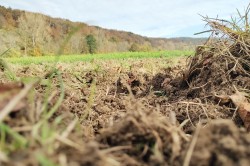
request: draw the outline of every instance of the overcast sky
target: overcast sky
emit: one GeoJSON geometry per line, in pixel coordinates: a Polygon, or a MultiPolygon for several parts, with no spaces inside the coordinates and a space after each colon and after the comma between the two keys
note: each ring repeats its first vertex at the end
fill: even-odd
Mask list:
{"type": "Polygon", "coordinates": [[[212,17],[216,17],[217,15],[221,18],[230,18],[231,15],[236,14],[236,8],[243,12],[248,4],[248,0],[0,0],[0,5],[17,9],[21,9],[46,14],[55,17],[67,18],[73,21],[81,21],[93,25],[97,25],[105,28],[129,31],[145,36],[152,37],[179,37],[183,36],[196,37],[200,36],[193,36],[193,34],[204,30],[205,23],[203,22],[198,14],[205,15],[212,17]]]}

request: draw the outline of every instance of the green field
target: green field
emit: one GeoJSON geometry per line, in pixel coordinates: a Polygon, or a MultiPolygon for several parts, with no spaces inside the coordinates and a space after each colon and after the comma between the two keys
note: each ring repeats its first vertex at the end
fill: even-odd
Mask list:
{"type": "Polygon", "coordinates": [[[90,61],[96,59],[102,60],[117,59],[121,59],[136,58],[134,59],[143,58],[158,58],[162,57],[165,58],[169,58],[183,56],[188,56],[193,54],[193,51],[183,51],[175,50],[173,51],[169,51],[149,52],[136,52],[116,53],[99,54],[73,55],[67,55],[51,56],[31,57],[11,58],[5,58],[6,61],[10,63],[27,65],[28,64],[38,64],[46,62],[48,63],[53,62],[71,62],[86,61],[90,61]]]}

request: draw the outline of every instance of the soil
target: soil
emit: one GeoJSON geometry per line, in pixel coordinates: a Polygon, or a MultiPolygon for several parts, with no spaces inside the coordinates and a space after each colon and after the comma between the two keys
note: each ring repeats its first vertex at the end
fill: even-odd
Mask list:
{"type": "MultiPolygon", "coordinates": [[[[77,117],[78,123],[66,138],[72,142],[57,141],[52,147],[43,146],[39,139],[33,139],[30,130],[19,130],[21,135],[32,140],[28,148],[19,150],[10,150],[8,162],[2,162],[5,166],[18,165],[41,165],[38,155],[42,154],[58,165],[80,166],[95,165],[127,165],[148,165],[152,166],[171,165],[243,165],[250,165],[250,136],[244,127],[243,122],[237,112],[235,105],[231,101],[223,102],[215,95],[230,95],[234,93],[233,85],[237,87],[249,88],[249,79],[246,75],[236,72],[231,72],[227,74],[221,69],[225,68],[224,61],[208,57],[202,59],[202,66],[195,67],[194,58],[187,60],[183,58],[173,61],[165,59],[126,60],[120,61],[105,61],[79,62],[71,64],[56,64],[57,72],[52,72],[50,64],[31,65],[27,66],[11,65],[11,69],[20,78],[31,78],[38,77],[43,79],[37,84],[33,93],[28,95],[24,102],[27,103],[26,107],[12,113],[4,122],[12,128],[35,125],[39,120],[40,114],[36,110],[40,110],[45,100],[49,99],[48,108],[52,108],[58,100],[61,93],[59,76],[61,71],[65,90],[65,96],[57,111],[49,120],[51,127],[59,117],[63,119],[56,129],[58,133],[62,133],[77,117]],[[32,118],[32,109],[36,115],[32,118]]],[[[1,83],[14,82],[9,80],[3,70],[1,83]]]]}
{"type": "Polygon", "coordinates": [[[211,123],[198,133],[198,137],[194,151],[192,155],[192,159],[190,163],[192,165],[213,165],[217,166],[222,165],[230,165],[228,166],[239,165],[243,166],[245,165],[249,165],[249,158],[250,152],[248,148],[250,147],[249,133],[246,133],[246,131],[239,130],[231,121],[227,120],[218,120],[211,123]]]}

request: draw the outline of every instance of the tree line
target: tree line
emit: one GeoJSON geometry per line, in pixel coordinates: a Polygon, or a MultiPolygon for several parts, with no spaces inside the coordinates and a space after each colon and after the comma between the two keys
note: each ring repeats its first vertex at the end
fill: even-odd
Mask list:
{"type": "Polygon", "coordinates": [[[194,49],[196,45],[204,41],[204,39],[192,39],[188,40],[176,39],[160,39],[143,37],[129,32],[105,29],[95,26],[90,26],[84,23],[74,22],[65,19],[53,18],[37,13],[25,12],[27,11],[14,10],[0,6],[0,53],[10,49],[6,55],[7,56],[31,56],[54,55],[59,53],[66,54],[86,54],[115,52],[138,51],[178,50],[189,50],[194,49]]]}

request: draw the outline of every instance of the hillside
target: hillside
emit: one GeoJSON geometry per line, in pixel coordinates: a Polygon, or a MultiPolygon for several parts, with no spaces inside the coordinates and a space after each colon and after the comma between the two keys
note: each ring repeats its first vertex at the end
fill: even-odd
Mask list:
{"type": "Polygon", "coordinates": [[[41,14],[7,8],[0,6],[0,53],[4,52],[9,49],[10,49],[4,56],[21,56],[29,55],[34,56],[51,55],[60,53],[67,54],[101,53],[135,51],[147,51],[170,50],[193,50],[195,46],[203,43],[206,40],[202,38],[174,38],[170,39],[160,38],[151,38],[145,37],[128,32],[106,29],[95,26],[90,26],[84,23],[74,22],[64,19],[54,18],[41,14]]]}

